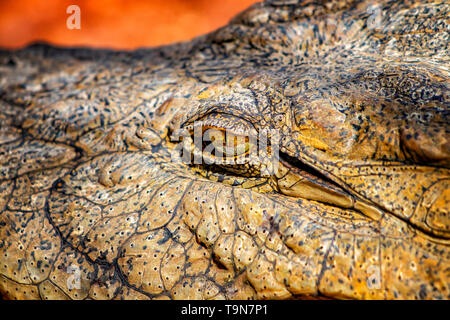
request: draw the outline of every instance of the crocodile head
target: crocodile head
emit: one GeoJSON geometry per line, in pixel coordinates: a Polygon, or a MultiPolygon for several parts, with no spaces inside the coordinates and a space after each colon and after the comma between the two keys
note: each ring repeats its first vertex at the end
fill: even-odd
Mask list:
{"type": "Polygon", "coordinates": [[[258,3],[215,32],[184,43],[155,49],[126,52],[80,49],[61,49],[40,45],[1,54],[0,147],[0,291],[5,297],[28,298],[177,298],[278,299],[311,297],[371,299],[450,299],[450,191],[449,99],[447,2],[295,1],[282,0],[258,3]]]}

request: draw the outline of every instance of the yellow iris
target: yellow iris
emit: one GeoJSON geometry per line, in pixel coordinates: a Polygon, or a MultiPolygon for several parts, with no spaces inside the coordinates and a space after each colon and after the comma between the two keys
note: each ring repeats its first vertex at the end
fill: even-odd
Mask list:
{"type": "MultiPolygon", "coordinates": [[[[235,157],[244,155],[250,151],[250,145],[248,137],[240,135],[236,135],[230,132],[222,130],[215,128],[207,128],[204,132],[204,141],[210,141],[215,151],[216,156],[220,154],[227,157],[235,157]]],[[[204,150],[207,151],[213,151],[211,150],[204,150]]]]}

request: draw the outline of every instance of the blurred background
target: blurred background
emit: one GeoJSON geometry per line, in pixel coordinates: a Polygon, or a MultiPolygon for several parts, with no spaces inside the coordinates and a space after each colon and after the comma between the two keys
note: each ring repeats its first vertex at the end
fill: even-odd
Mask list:
{"type": "Polygon", "coordinates": [[[259,0],[119,0],[0,0],[0,47],[18,48],[36,41],[45,41],[53,44],[67,46],[84,46],[123,49],[130,49],[167,44],[175,42],[188,40],[199,35],[212,31],[226,24],[235,15],[259,0]],[[71,15],[65,12],[69,5],[77,5],[80,9],[80,29],[67,29],[66,22],[71,15]]]}

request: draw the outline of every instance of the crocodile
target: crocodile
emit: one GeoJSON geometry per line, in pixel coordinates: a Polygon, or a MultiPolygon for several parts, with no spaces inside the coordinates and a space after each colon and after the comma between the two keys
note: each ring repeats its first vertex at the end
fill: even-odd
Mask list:
{"type": "Polygon", "coordinates": [[[295,0],[272,0],[254,4],[221,28],[189,41],[160,47],[125,50],[58,47],[39,42],[17,50],[0,50],[0,295],[6,299],[450,299],[450,201],[449,2],[445,1],[295,0]]]}

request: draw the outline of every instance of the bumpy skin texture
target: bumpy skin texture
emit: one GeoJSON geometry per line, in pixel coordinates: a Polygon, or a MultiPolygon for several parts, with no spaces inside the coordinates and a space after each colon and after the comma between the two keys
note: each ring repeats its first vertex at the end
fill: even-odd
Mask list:
{"type": "Polygon", "coordinates": [[[37,44],[21,50],[0,52],[0,291],[3,298],[22,299],[249,299],[279,299],[313,297],[372,299],[450,299],[449,138],[449,2],[438,1],[279,1],[258,3],[215,32],[189,42],[161,48],[123,52],[83,49],[64,49],[37,44]],[[280,170],[270,176],[260,170],[269,163],[233,166],[192,165],[172,160],[171,152],[176,145],[172,133],[196,120],[230,131],[276,129],[280,132],[280,170]]]}

